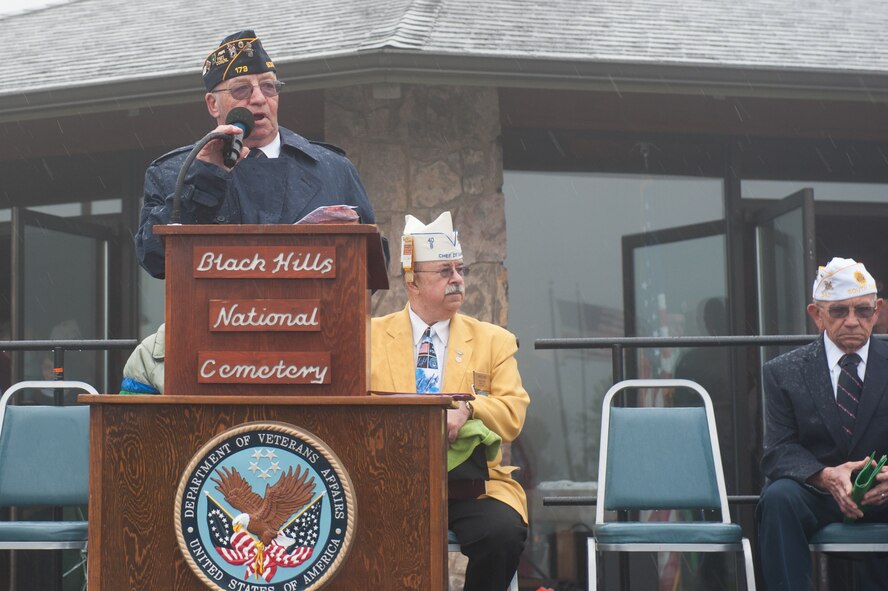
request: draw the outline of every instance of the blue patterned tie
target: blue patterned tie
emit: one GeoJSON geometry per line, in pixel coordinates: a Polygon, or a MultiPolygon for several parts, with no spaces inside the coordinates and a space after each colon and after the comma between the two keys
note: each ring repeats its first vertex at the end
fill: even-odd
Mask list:
{"type": "Polygon", "coordinates": [[[437,355],[432,341],[431,332],[431,328],[429,325],[423,334],[419,346],[415,373],[416,383],[416,389],[417,393],[436,393],[440,392],[440,374],[437,355]]]}

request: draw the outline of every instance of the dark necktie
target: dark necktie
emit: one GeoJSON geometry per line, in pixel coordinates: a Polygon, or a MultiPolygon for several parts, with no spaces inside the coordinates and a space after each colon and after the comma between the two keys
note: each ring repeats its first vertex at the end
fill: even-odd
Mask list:
{"type": "Polygon", "coordinates": [[[432,341],[431,332],[431,327],[428,326],[422,336],[419,347],[415,372],[417,393],[438,393],[440,390],[440,373],[437,355],[432,341]]]}
{"type": "Polygon", "coordinates": [[[258,148],[254,148],[249,151],[247,158],[253,158],[258,159],[267,158],[266,154],[262,150],[258,148]]]}
{"type": "Polygon", "coordinates": [[[840,413],[842,427],[850,440],[853,434],[854,425],[863,387],[862,380],[858,377],[857,365],[862,361],[858,354],[845,354],[839,361],[841,369],[838,381],[836,400],[840,413]]]}

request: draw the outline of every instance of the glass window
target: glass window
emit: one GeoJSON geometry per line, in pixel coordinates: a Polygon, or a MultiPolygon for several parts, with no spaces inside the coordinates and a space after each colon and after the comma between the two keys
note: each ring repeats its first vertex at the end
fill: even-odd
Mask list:
{"type": "Polygon", "coordinates": [[[41,206],[28,206],[29,210],[56,216],[61,217],[70,217],[81,216],[83,213],[83,208],[81,203],[64,203],[41,206]]]}
{"type": "Polygon", "coordinates": [[[122,212],[122,199],[115,199],[97,200],[89,203],[92,215],[97,215],[118,214],[122,212]]]}
{"type": "MultiPolygon", "coordinates": [[[[78,217],[86,215],[99,215],[118,214],[122,212],[122,200],[118,198],[114,199],[99,200],[87,202],[77,202],[56,204],[37,206],[28,206],[29,210],[56,216],[61,217],[78,217]]],[[[7,208],[0,210],[0,222],[7,222],[11,220],[11,210],[7,208]]]]}
{"type": "Polygon", "coordinates": [[[816,201],[873,202],[884,203],[888,198],[888,185],[873,183],[811,182],[813,181],[789,180],[742,180],[741,185],[742,197],[748,199],[781,199],[799,190],[809,187],[814,190],[814,197],[816,201]]]}
{"type": "Polygon", "coordinates": [[[165,282],[153,277],[139,266],[139,298],[140,302],[139,333],[141,339],[153,334],[164,321],[165,315],[165,282]]]}

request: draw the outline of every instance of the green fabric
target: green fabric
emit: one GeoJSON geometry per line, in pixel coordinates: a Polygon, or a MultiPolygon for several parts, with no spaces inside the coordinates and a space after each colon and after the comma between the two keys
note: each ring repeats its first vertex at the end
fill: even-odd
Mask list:
{"type": "Polygon", "coordinates": [[[486,445],[485,455],[488,461],[494,460],[498,454],[502,438],[491,430],[479,419],[469,419],[460,429],[456,439],[449,447],[447,453],[447,467],[448,472],[467,460],[478,445],[486,445]]]}
{"type": "MultiPolygon", "coordinates": [[[[862,511],[866,511],[866,507],[861,506],[861,500],[865,494],[875,484],[875,477],[881,470],[888,460],[888,456],[883,455],[877,464],[875,461],[875,450],[869,457],[866,465],[857,475],[854,481],[852,490],[851,497],[862,511]]],[[[849,517],[844,517],[844,523],[853,523],[856,519],[849,517]]]]}
{"type": "Polygon", "coordinates": [[[151,393],[132,391],[121,389],[118,395],[140,396],[151,395],[156,394],[158,393],[151,393]]]}

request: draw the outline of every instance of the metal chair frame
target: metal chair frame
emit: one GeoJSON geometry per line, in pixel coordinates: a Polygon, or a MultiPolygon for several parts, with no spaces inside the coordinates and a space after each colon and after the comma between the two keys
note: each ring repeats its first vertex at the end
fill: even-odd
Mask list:
{"type": "MultiPolygon", "coordinates": [[[[731,524],[713,409],[710,397],[702,386],[689,380],[677,379],[623,380],[610,388],[604,398],[603,403],[598,485],[595,524],[596,528],[605,524],[605,513],[607,509],[607,473],[611,407],[613,398],[621,391],[627,389],[664,388],[685,388],[695,391],[703,401],[708,428],[714,472],[719,499],[722,524],[731,524]]],[[[597,551],[633,552],[656,552],[665,551],[688,552],[743,552],[747,589],[755,591],[755,579],[751,547],[748,539],[743,537],[735,543],[646,543],[642,542],[620,543],[599,543],[594,535],[587,540],[587,550],[589,591],[595,591],[598,587],[597,551]]],[[[714,522],[701,522],[701,528],[706,523],[714,522]]]]}
{"type": "Polygon", "coordinates": [[[868,553],[872,552],[881,553],[888,552],[888,523],[867,523],[857,524],[831,523],[816,532],[808,543],[810,552],[835,553],[868,553]],[[853,542],[847,540],[854,537],[853,542]]]}

